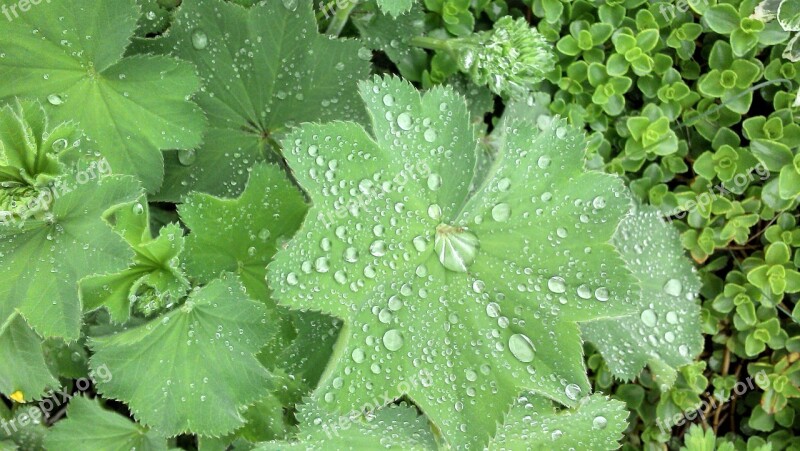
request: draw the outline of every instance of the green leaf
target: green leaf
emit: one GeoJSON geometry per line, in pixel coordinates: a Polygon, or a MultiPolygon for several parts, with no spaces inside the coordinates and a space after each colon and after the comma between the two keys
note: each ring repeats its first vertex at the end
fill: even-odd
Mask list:
{"type": "MultiPolygon", "coordinates": [[[[136,254],[132,265],[121,272],[90,277],[81,281],[79,285],[82,302],[86,311],[90,311],[105,305],[110,314],[112,321],[120,323],[128,321],[132,304],[136,304],[138,310],[146,315],[164,306],[178,301],[188,290],[191,285],[178,266],[179,258],[184,246],[184,242],[180,225],[170,224],[160,230],[159,236],[154,239],[149,237],[143,242],[132,245],[136,254]]],[[[139,202],[122,207],[127,211],[142,211],[139,217],[148,218],[143,213],[144,207],[139,202]]]]}
{"type": "MultiPolygon", "coordinates": [[[[377,0],[378,5],[384,13],[390,14],[395,18],[400,15],[410,10],[414,4],[414,0],[377,0]]],[[[359,1],[357,0],[348,0],[351,1],[359,1]]]]}
{"type": "Polygon", "coordinates": [[[200,283],[208,283],[225,271],[237,273],[251,298],[271,304],[265,280],[266,267],[281,244],[291,238],[300,226],[308,209],[302,195],[292,184],[281,169],[276,166],[262,163],[253,168],[247,186],[241,196],[235,199],[222,199],[205,194],[191,193],[179,208],[180,217],[192,232],[187,238],[185,262],[188,272],[200,283]],[[229,237],[238,237],[233,242],[229,237]]]}
{"type": "Polygon", "coordinates": [[[30,328],[22,317],[15,314],[0,329],[0,361],[5,362],[0,368],[0,392],[10,398],[12,394],[26,402],[40,397],[46,388],[58,388],[58,381],[51,373],[45,361],[41,338],[30,328]]]}
{"type": "Polygon", "coordinates": [[[437,449],[435,440],[425,416],[419,416],[414,408],[403,403],[399,405],[391,405],[368,413],[367,418],[359,411],[354,411],[350,414],[342,417],[322,409],[307,405],[300,406],[297,416],[300,424],[296,439],[289,441],[279,441],[263,443],[256,447],[256,451],[280,451],[322,449],[356,449],[433,450],[437,449]]]}
{"type": "Polygon", "coordinates": [[[800,31],[800,4],[794,1],[788,0],[783,0],[780,5],[777,12],[777,19],[783,29],[787,31],[793,31],[795,32],[800,31]]]}
{"type": "Polygon", "coordinates": [[[363,10],[368,7],[369,3],[365,6],[360,5],[358,10],[362,13],[357,16],[352,17],[353,24],[358,28],[360,36],[366,46],[374,50],[382,50],[396,64],[402,76],[411,81],[421,81],[423,72],[428,68],[428,55],[423,49],[411,46],[408,41],[415,36],[425,35],[425,14],[420,5],[414,5],[409,12],[397,17],[393,17],[377,12],[363,10]]]}
{"type": "Polygon", "coordinates": [[[448,88],[435,87],[422,96],[408,84],[394,78],[376,79],[360,87],[371,116],[374,138],[356,123],[306,124],[285,139],[287,161],[300,185],[308,191],[314,205],[298,235],[276,257],[267,278],[280,303],[296,309],[321,311],[346,320],[333,359],[313,396],[332,408],[353,410],[384,392],[391,398],[406,394],[422,408],[452,446],[485,441],[520,390],[529,388],[568,405],[574,405],[580,394],[590,391],[581,356],[581,342],[575,322],[630,313],[635,281],[608,242],[630,202],[619,178],[583,170],[583,137],[560,121],[541,121],[541,131],[531,136],[532,123],[506,122],[504,144],[487,176],[469,197],[476,147],[465,102],[448,88]]]}
{"type": "Polygon", "coordinates": [[[102,219],[104,212],[117,205],[133,201],[143,194],[133,177],[119,176],[108,176],[84,180],[89,170],[85,169],[59,179],[49,192],[54,201],[42,219],[35,218],[0,226],[0,253],[3,257],[1,268],[4,276],[0,283],[0,317],[4,320],[15,310],[23,315],[34,330],[44,337],[58,336],[72,341],[79,337],[82,313],[77,286],[78,282],[86,276],[117,271],[127,266],[132,256],[129,247],[102,219]]]}
{"type": "Polygon", "coordinates": [[[690,363],[702,349],[703,341],[700,331],[700,308],[695,300],[701,285],[692,265],[685,257],[677,230],[662,221],[656,209],[641,206],[636,213],[624,219],[614,239],[623,259],[640,282],[642,293],[636,312],[626,317],[593,321],[581,325],[585,338],[596,345],[615,376],[625,380],[633,380],[648,361],[656,360],[667,366],[674,368],[690,363]]]}
{"type": "Polygon", "coordinates": [[[736,9],[731,4],[723,3],[710,7],[703,16],[704,20],[713,31],[722,34],[729,34],[739,29],[740,18],[736,9]]]}
{"type": "Polygon", "coordinates": [[[506,417],[505,422],[489,445],[488,450],[557,449],[614,450],[619,449],[619,441],[622,437],[622,432],[626,429],[628,412],[622,402],[597,395],[584,398],[575,409],[556,410],[551,401],[531,393],[527,393],[518,399],[506,417]]]}
{"type": "Polygon", "coordinates": [[[213,437],[230,432],[243,424],[241,409],[266,394],[270,377],[268,371],[254,358],[273,333],[265,305],[249,299],[239,281],[233,276],[214,281],[192,293],[182,306],[143,325],[108,336],[92,338],[88,344],[95,353],[90,362],[93,369],[105,365],[113,377],[106,381],[98,381],[98,389],[105,397],[124,401],[141,424],[154,427],[169,436],[190,432],[213,437]]]}
{"type": "Polygon", "coordinates": [[[48,449],[72,449],[114,451],[142,450],[147,451],[164,451],[168,449],[165,437],[133,422],[121,415],[104,409],[97,400],[92,400],[79,395],[70,400],[67,410],[67,418],[58,422],[50,429],[45,437],[44,445],[48,449]]]}
{"type": "Polygon", "coordinates": [[[121,58],[136,27],[138,8],[134,0],[112,0],[100,2],[85,2],[78,0],[49,0],[44,7],[33,7],[12,21],[0,20],[0,48],[4,49],[0,62],[0,73],[5,81],[0,87],[0,100],[22,95],[47,100],[53,105],[53,119],[57,121],[74,120],[96,142],[97,147],[116,173],[136,175],[148,191],[155,191],[161,185],[163,174],[161,149],[192,148],[200,143],[204,121],[201,110],[186,99],[200,87],[192,65],[162,56],[141,56],[121,58]]]}
{"type": "Polygon", "coordinates": [[[166,156],[166,181],[157,199],[175,201],[193,189],[217,195],[235,196],[244,188],[250,166],[261,160],[280,161],[280,152],[277,143],[290,127],[303,122],[338,119],[362,119],[363,111],[356,97],[356,81],[367,76],[369,63],[358,58],[361,45],[356,41],[333,40],[318,33],[310,1],[294,2],[295,10],[285,7],[281,1],[266,2],[247,8],[219,0],[200,0],[182,3],[171,29],[164,37],[154,41],[139,41],[141,49],[171,54],[195,64],[204,82],[204,89],[194,97],[209,117],[209,129],[196,152],[169,152],[166,156]]]}

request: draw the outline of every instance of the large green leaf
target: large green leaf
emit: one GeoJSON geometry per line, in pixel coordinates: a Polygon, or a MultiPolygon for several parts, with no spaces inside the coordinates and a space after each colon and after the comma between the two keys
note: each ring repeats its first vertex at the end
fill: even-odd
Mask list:
{"type": "Polygon", "coordinates": [[[655,209],[641,206],[634,214],[624,219],[615,237],[614,241],[635,277],[641,282],[642,294],[637,309],[631,316],[593,321],[582,325],[584,337],[596,345],[613,373],[624,380],[632,380],[637,376],[645,364],[650,363],[651,369],[663,378],[662,384],[670,385],[675,375],[675,368],[692,362],[703,346],[700,322],[700,308],[695,299],[701,285],[693,266],[685,256],[678,233],[672,226],[663,222],[655,209]]]}
{"type": "Polygon", "coordinates": [[[121,237],[113,232],[103,218],[104,212],[117,205],[137,199],[143,193],[136,180],[128,176],[99,176],[94,168],[95,179],[88,178],[89,169],[84,168],[73,174],[61,177],[51,190],[52,205],[42,217],[0,224],[0,269],[4,273],[0,283],[0,318],[4,321],[15,310],[21,313],[35,330],[45,337],[56,336],[71,340],[79,338],[82,311],[78,293],[78,282],[86,276],[117,271],[127,266],[132,256],[131,250],[121,237]]]}
{"type": "Polygon", "coordinates": [[[543,450],[547,449],[562,450],[588,450],[597,451],[618,449],[622,433],[626,429],[628,412],[624,403],[595,394],[582,400],[574,410],[556,411],[551,401],[529,392],[518,399],[506,418],[504,423],[489,445],[489,450],[519,450],[530,449],[543,450]]]}
{"type": "Polygon", "coordinates": [[[89,345],[95,353],[91,360],[92,369],[105,365],[113,377],[106,381],[98,381],[98,389],[104,396],[127,403],[133,414],[142,424],[153,427],[170,436],[188,432],[209,436],[218,436],[230,432],[243,424],[241,408],[258,400],[268,390],[269,374],[254,356],[274,332],[265,306],[248,298],[238,279],[227,275],[192,293],[182,306],[141,326],[115,334],[91,339],[89,345]]]}
{"type": "Polygon", "coordinates": [[[476,144],[465,100],[448,88],[433,88],[422,97],[410,84],[391,77],[362,84],[361,93],[372,118],[374,138],[356,123],[306,124],[284,140],[286,158],[299,184],[307,190],[314,204],[304,225],[285,250],[277,254],[268,277],[278,301],[295,309],[321,311],[346,320],[335,354],[314,395],[322,404],[348,412],[378,398],[387,401],[407,393],[440,429],[452,446],[485,442],[520,391],[530,389],[570,406],[589,391],[577,322],[630,313],[639,289],[610,242],[621,217],[631,208],[621,179],[583,169],[584,140],[562,121],[543,122],[541,131],[532,133],[533,123],[508,124],[504,143],[488,176],[471,190],[476,144]]]}
{"type": "Polygon", "coordinates": [[[310,2],[269,1],[247,8],[219,0],[183,2],[168,33],[162,39],[140,42],[141,49],[170,54],[195,63],[204,82],[204,88],[195,98],[209,117],[210,125],[203,144],[195,153],[172,152],[167,155],[167,179],[158,198],[175,201],[192,189],[220,195],[236,195],[243,189],[249,168],[258,160],[279,161],[278,141],[291,126],[307,121],[362,118],[363,112],[356,95],[356,81],[365,78],[369,69],[368,63],[358,58],[359,42],[332,40],[318,33],[310,2]],[[294,9],[285,7],[284,3],[294,5],[294,9]]]}
{"type": "Polygon", "coordinates": [[[14,396],[19,401],[28,401],[39,398],[46,388],[58,388],[58,382],[49,370],[44,358],[41,338],[29,327],[23,318],[14,314],[7,324],[0,325],[0,362],[5,362],[0,367],[0,392],[8,397],[14,396]]]}
{"type": "Polygon", "coordinates": [[[139,10],[135,0],[109,0],[94,2],[78,0],[49,0],[10,20],[0,20],[0,56],[0,100],[20,95],[46,99],[53,105],[54,120],[76,120],[107,159],[116,173],[137,175],[149,192],[158,189],[163,179],[162,149],[190,148],[199,144],[204,123],[202,112],[187,98],[200,87],[192,65],[164,56],[121,57],[136,27],[139,10]]]}
{"type": "Polygon", "coordinates": [[[413,450],[436,450],[436,443],[429,424],[424,416],[420,416],[414,408],[405,404],[389,406],[369,413],[367,418],[358,410],[349,415],[341,417],[313,406],[304,405],[300,407],[297,416],[301,424],[294,440],[262,443],[255,449],[259,451],[318,450],[326,449],[333,450],[365,450],[376,449],[413,450]]]}
{"type": "Polygon", "coordinates": [[[76,449],[91,451],[164,451],[168,449],[165,437],[133,422],[121,415],[104,409],[97,400],[92,400],[79,395],[70,400],[67,410],[67,418],[58,422],[50,429],[45,437],[44,446],[50,450],[59,450],[76,449]]]}

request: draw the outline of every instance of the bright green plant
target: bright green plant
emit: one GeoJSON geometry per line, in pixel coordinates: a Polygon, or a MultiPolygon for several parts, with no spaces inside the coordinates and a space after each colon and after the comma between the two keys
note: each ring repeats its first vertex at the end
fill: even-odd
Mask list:
{"type": "Polygon", "coordinates": [[[0,8],[0,306],[0,450],[25,449],[461,449],[800,450],[796,434],[800,401],[800,227],[800,114],[800,8],[791,0],[605,0],[354,0],[350,1],[256,0],[50,0],[46,2],[8,2],[0,8]]]}

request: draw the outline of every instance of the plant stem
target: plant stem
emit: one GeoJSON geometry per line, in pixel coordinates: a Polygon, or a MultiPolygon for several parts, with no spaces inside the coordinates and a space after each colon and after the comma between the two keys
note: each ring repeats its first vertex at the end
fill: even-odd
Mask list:
{"type": "Polygon", "coordinates": [[[360,0],[349,0],[346,5],[347,6],[341,8],[336,11],[327,28],[326,34],[336,37],[338,37],[347,23],[350,15],[352,11],[360,0]]]}
{"type": "Polygon", "coordinates": [[[452,51],[451,47],[448,40],[446,40],[430,37],[422,36],[418,36],[410,39],[409,44],[413,46],[434,50],[445,51],[452,51]]]}

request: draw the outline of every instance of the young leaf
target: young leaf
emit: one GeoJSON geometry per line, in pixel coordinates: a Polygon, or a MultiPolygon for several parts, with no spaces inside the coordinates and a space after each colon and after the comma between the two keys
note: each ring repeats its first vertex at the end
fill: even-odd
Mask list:
{"type": "MultiPolygon", "coordinates": [[[[397,17],[411,9],[415,2],[415,0],[377,0],[377,4],[382,11],[389,14],[393,17],[397,17]]],[[[354,1],[356,0],[349,0],[354,1]]]]}
{"type": "Polygon", "coordinates": [[[324,405],[348,411],[382,396],[409,395],[442,431],[452,447],[484,442],[521,389],[531,389],[570,406],[588,389],[577,322],[630,313],[636,283],[609,242],[620,219],[631,206],[621,179],[583,169],[583,138],[562,121],[544,122],[542,130],[531,136],[529,123],[509,124],[503,148],[485,180],[469,195],[477,148],[465,101],[448,88],[433,88],[422,97],[410,84],[391,77],[361,84],[361,93],[372,118],[374,138],[356,123],[305,124],[284,140],[286,158],[300,185],[307,190],[314,204],[304,225],[285,250],[278,253],[267,277],[280,303],[296,309],[321,311],[346,320],[333,358],[314,396],[324,405]]]}
{"type": "Polygon", "coordinates": [[[641,285],[642,293],[637,309],[632,315],[620,318],[604,319],[583,323],[582,328],[584,338],[596,345],[614,374],[624,380],[633,380],[648,362],[653,369],[674,373],[675,368],[692,362],[703,346],[700,323],[700,309],[695,300],[701,285],[692,265],[685,256],[677,230],[662,221],[656,209],[641,206],[636,213],[623,219],[614,240],[624,259],[641,285]]]}
{"type": "Polygon", "coordinates": [[[290,441],[279,441],[263,443],[255,449],[259,451],[277,451],[323,449],[365,449],[426,450],[437,450],[435,440],[426,418],[417,414],[416,409],[405,404],[388,406],[369,413],[368,419],[359,411],[354,411],[349,415],[341,417],[325,410],[306,405],[300,406],[297,416],[300,424],[296,439],[290,441]]]}
{"type": "MultiPolygon", "coordinates": [[[[121,272],[94,276],[82,280],[79,285],[82,302],[86,311],[90,311],[102,306],[106,307],[113,321],[123,323],[129,319],[132,301],[136,303],[136,307],[141,313],[148,315],[173,302],[177,302],[190,289],[190,284],[178,265],[178,259],[183,249],[184,241],[181,228],[176,224],[170,224],[161,229],[158,238],[151,237],[131,243],[135,254],[133,264],[121,272]]],[[[139,201],[131,205],[122,206],[127,211],[135,211],[142,219],[149,236],[149,227],[145,222],[149,215],[144,215],[145,208],[139,201]]],[[[134,227],[138,231],[142,227],[134,227]]]]}
{"type": "Polygon", "coordinates": [[[54,388],[58,386],[58,382],[49,370],[44,358],[41,338],[32,330],[21,316],[14,314],[7,324],[3,324],[0,328],[0,362],[5,362],[0,367],[0,392],[11,399],[13,395],[25,402],[39,398],[47,387],[54,388]]]}
{"type": "Polygon", "coordinates": [[[255,357],[273,333],[265,305],[249,299],[237,278],[229,276],[215,281],[192,293],[182,306],[141,326],[108,336],[92,338],[88,344],[95,353],[90,362],[93,369],[105,364],[113,377],[106,381],[98,381],[98,389],[105,397],[125,402],[142,425],[154,427],[170,436],[188,432],[206,436],[218,436],[230,432],[243,424],[241,408],[259,399],[267,391],[270,375],[255,357]]]}
{"type": "Polygon", "coordinates": [[[75,173],[59,178],[47,192],[52,204],[42,218],[33,218],[0,225],[0,255],[3,259],[0,265],[4,276],[0,281],[0,318],[3,322],[14,310],[19,311],[39,334],[45,337],[58,336],[70,341],[79,338],[82,313],[77,287],[78,281],[89,275],[117,271],[127,266],[132,256],[129,247],[102,219],[104,212],[117,205],[133,201],[143,194],[135,178],[123,176],[100,176],[94,171],[95,179],[88,178],[89,169],[80,169],[75,173]]]}
{"type": "Polygon", "coordinates": [[[148,191],[154,191],[161,185],[163,174],[163,159],[161,149],[190,148],[199,144],[204,123],[203,115],[195,104],[186,99],[200,87],[192,65],[162,56],[121,57],[136,27],[138,9],[135,0],[110,0],[99,2],[87,2],[79,0],[51,0],[39,7],[33,7],[11,20],[0,20],[0,46],[3,50],[0,66],[4,81],[0,87],[0,100],[22,95],[46,100],[53,106],[53,119],[57,121],[75,120],[90,137],[116,173],[136,175],[148,191]]]}
{"type": "Polygon", "coordinates": [[[165,437],[133,422],[119,414],[104,409],[97,400],[92,400],[79,395],[70,400],[67,410],[67,418],[58,422],[50,429],[45,437],[44,444],[47,449],[86,449],[110,451],[126,451],[130,450],[145,451],[164,451],[168,449],[165,437]]]}
{"type": "Polygon", "coordinates": [[[262,160],[279,161],[278,141],[292,125],[307,121],[360,118],[364,114],[355,94],[356,81],[365,78],[369,69],[368,63],[358,58],[359,44],[355,41],[332,40],[318,33],[310,1],[293,2],[295,9],[284,7],[291,2],[269,1],[247,8],[219,0],[200,0],[183,3],[169,32],[162,39],[140,42],[142,48],[173,55],[195,63],[204,82],[204,88],[195,99],[209,116],[210,126],[202,145],[196,152],[172,152],[167,155],[167,178],[158,199],[177,200],[191,190],[229,196],[238,195],[247,180],[248,170],[254,162],[262,160]]]}
{"type": "Polygon", "coordinates": [[[490,450],[546,449],[615,450],[619,448],[619,442],[626,427],[628,413],[624,403],[595,394],[582,400],[574,410],[556,411],[551,401],[529,392],[519,398],[506,418],[504,423],[488,447],[490,450]]]}

